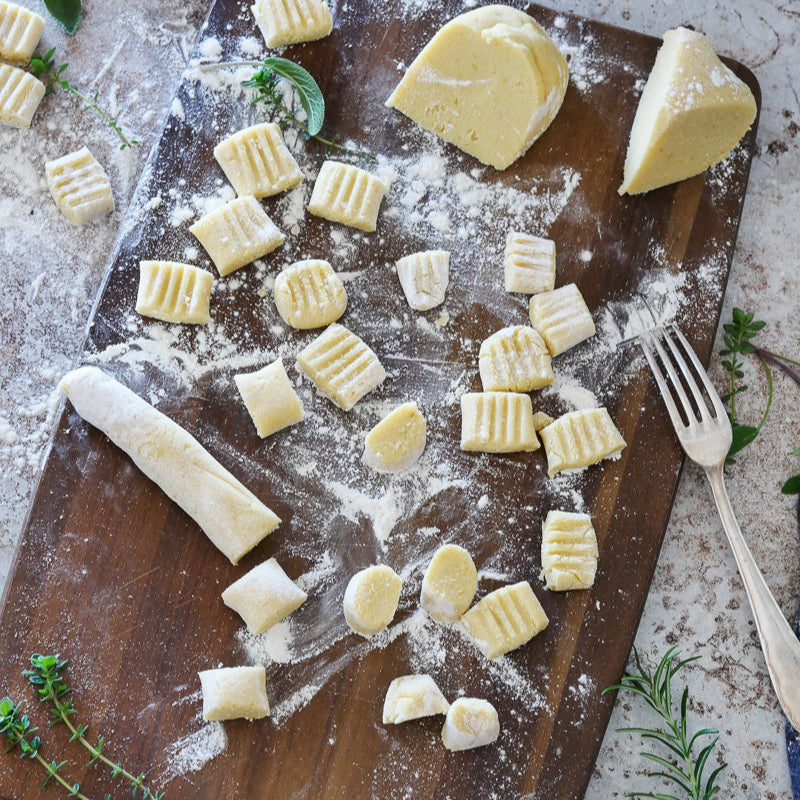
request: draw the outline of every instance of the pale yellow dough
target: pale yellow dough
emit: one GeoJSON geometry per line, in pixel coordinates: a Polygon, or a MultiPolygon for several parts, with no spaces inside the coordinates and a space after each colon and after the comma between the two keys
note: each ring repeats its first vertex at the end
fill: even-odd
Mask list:
{"type": "Polygon", "coordinates": [[[434,555],[423,577],[420,599],[421,605],[434,620],[444,623],[456,622],[468,608],[474,597],[477,587],[477,572],[474,562],[467,550],[457,545],[447,544],[439,548],[434,555]]]}
{"type": "Polygon", "coordinates": [[[135,310],[142,315],[172,323],[203,324],[210,322],[210,298],[214,280],[211,273],[203,269],[179,262],[165,261],[140,261],[140,277],[135,310]]]}
{"type": "Polygon", "coordinates": [[[333,22],[329,9],[323,0],[256,0],[251,9],[268,47],[275,47],[317,40],[326,36],[332,31],[333,22]]]}
{"type": "Polygon", "coordinates": [[[317,259],[296,262],[282,270],[275,279],[274,288],[274,300],[280,316],[289,325],[297,329],[309,329],[321,327],[331,324],[340,318],[346,309],[348,297],[343,284],[328,262],[317,259]]]}
{"type": "Polygon", "coordinates": [[[498,738],[500,730],[498,714],[490,702],[480,698],[460,697],[450,705],[442,732],[442,742],[449,751],[461,751],[491,744],[498,738]]]}
{"type": "Polygon", "coordinates": [[[484,391],[528,392],[552,384],[554,380],[550,354],[541,334],[532,327],[520,325],[501,329],[484,340],[479,351],[479,370],[484,391]]]}
{"type": "Polygon", "coordinates": [[[558,355],[585,340],[595,335],[596,331],[594,322],[585,300],[575,284],[569,284],[554,290],[533,295],[529,305],[529,313],[531,324],[542,336],[552,356],[558,355]]]}
{"type": "Polygon", "coordinates": [[[17,67],[0,63],[0,123],[19,128],[29,128],[34,114],[46,92],[46,88],[44,84],[29,73],[17,67]]]}
{"type": "Polygon", "coordinates": [[[432,309],[444,302],[446,289],[449,283],[449,265],[450,253],[446,251],[424,251],[402,257],[396,263],[397,274],[407,301],[411,309],[424,311],[432,309]]]}
{"type": "Polygon", "coordinates": [[[264,438],[279,430],[304,420],[304,412],[300,401],[286,373],[282,360],[278,360],[253,373],[245,373],[234,376],[235,382],[260,437],[264,438]]]}
{"type": "Polygon", "coordinates": [[[507,236],[504,258],[504,278],[505,288],[507,292],[532,294],[552,290],[555,285],[556,254],[554,241],[520,232],[511,231],[507,236]]]}
{"type": "Polygon", "coordinates": [[[46,162],[45,167],[46,179],[52,196],[66,218],[72,225],[80,226],[114,210],[115,204],[109,179],[103,168],[87,148],[83,148],[54,160],[46,162]]]}
{"type": "Polygon", "coordinates": [[[343,608],[346,620],[352,630],[366,637],[370,637],[387,627],[393,618],[398,604],[403,581],[390,567],[383,565],[375,565],[360,571],[351,578],[346,589],[343,602],[343,608]]]}
{"type": "Polygon", "coordinates": [[[416,674],[395,678],[391,683],[387,691],[385,698],[382,718],[383,724],[397,724],[424,717],[447,713],[450,705],[431,677],[425,674],[416,674]]]}
{"type": "Polygon", "coordinates": [[[221,721],[242,718],[250,720],[262,718],[270,714],[270,710],[266,687],[266,672],[264,666],[242,666],[236,667],[211,669],[199,672],[203,697],[203,719],[207,721],[221,721]]]}
{"type": "Polygon", "coordinates": [[[396,472],[409,468],[419,459],[425,447],[426,441],[426,422],[415,402],[407,402],[396,408],[375,425],[366,436],[364,453],[362,459],[364,464],[379,472],[396,472]]]}
{"type": "Polygon", "coordinates": [[[541,559],[546,588],[555,591],[560,591],[589,588],[593,585],[598,563],[598,547],[596,535],[590,517],[585,514],[550,510],[543,525],[541,551],[541,559]]]}
{"type": "Polygon", "coordinates": [[[528,394],[509,392],[484,392],[480,393],[465,393],[461,398],[462,425],[460,448],[469,451],[504,453],[537,450],[540,446],[534,426],[531,398],[528,394]]]}
{"type": "Polygon", "coordinates": [[[30,60],[39,42],[45,26],[45,20],[39,15],[14,3],[0,0],[0,58],[13,62],[26,63],[30,60]]]}

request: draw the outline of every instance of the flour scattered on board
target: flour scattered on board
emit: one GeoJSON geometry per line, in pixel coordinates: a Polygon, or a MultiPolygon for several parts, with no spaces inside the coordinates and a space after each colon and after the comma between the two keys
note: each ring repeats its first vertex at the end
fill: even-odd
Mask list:
{"type": "Polygon", "coordinates": [[[221,722],[211,722],[206,724],[196,732],[189,734],[175,742],[169,749],[167,763],[163,772],[163,782],[167,783],[176,776],[196,772],[201,769],[211,760],[225,751],[228,741],[224,726],[221,722]]]}

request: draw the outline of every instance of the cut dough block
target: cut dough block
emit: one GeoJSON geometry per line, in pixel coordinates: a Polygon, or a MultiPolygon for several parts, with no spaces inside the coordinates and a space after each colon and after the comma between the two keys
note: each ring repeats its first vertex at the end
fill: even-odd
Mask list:
{"type": "Polygon", "coordinates": [[[479,370],[484,391],[528,392],[552,384],[554,379],[549,351],[541,335],[534,329],[528,326],[514,326],[502,329],[488,337],[481,345],[479,353],[479,370]]]}
{"type": "Polygon", "coordinates": [[[596,535],[590,517],[584,514],[550,510],[544,523],[541,550],[541,558],[546,588],[555,591],[560,591],[590,588],[594,581],[599,555],[596,535]]]}
{"type": "Polygon", "coordinates": [[[52,196],[62,212],[69,222],[77,227],[115,210],[115,205],[110,182],[106,173],[87,148],[84,147],[77,151],[45,164],[46,178],[52,196]]]}
{"type": "Polygon", "coordinates": [[[38,44],[44,29],[45,21],[41,16],[16,4],[0,0],[0,58],[13,62],[25,63],[29,62],[38,44]]]}
{"type": "Polygon", "coordinates": [[[461,398],[462,424],[460,445],[462,450],[498,453],[537,450],[540,445],[534,428],[531,398],[526,394],[507,392],[484,392],[482,393],[465,393],[461,398]]]}
{"type": "Polygon", "coordinates": [[[444,302],[445,294],[449,281],[449,265],[450,253],[446,251],[425,251],[406,256],[396,261],[396,268],[399,280],[409,306],[413,309],[425,311],[433,308],[444,302]]]}
{"type": "Polygon", "coordinates": [[[252,569],[224,590],[222,594],[223,602],[241,616],[252,634],[259,634],[263,633],[301,606],[307,598],[307,594],[297,587],[286,574],[274,557],[252,569]]]}
{"type": "Polygon", "coordinates": [[[283,244],[285,237],[274,224],[254,196],[246,196],[234,199],[212,210],[191,226],[188,230],[201,242],[222,277],[270,253],[283,244]]]}
{"type": "Polygon", "coordinates": [[[542,607],[528,582],[525,581],[501,587],[486,596],[462,616],[461,623],[487,658],[493,659],[526,643],[545,628],[549,621],[542,607]]]}
{"type": "Polygon", "coordinates": [[[239,196],[251,195],[257,198],[274,195],[298,185],[303,177],[300,168],[284,142],[279,126],[274,123],[260,123],[239,131],[216,145],[213,154],[239,196]]]}
{"type": "Polygon", "coordinates": [[[323,163],[313,189],[307,210],[314,215],[368,232],[375,231],[381,202],[389,187],[384,181],[364,170],[349,164],[328,160],[323,163]]]}
{"type": "Polygon", "coordinates": [[[490,702],[477,698],[461,697],[450,705],[442,732],[442,740],[446,748],[451,751],[458,751],[470,749],[490,744],[498,738],[500,730],[498,714],[490,702]]]}
{"type": "Polygon", "coordinates": [[[304,420],[304,413],[301,402],[288,377],[281,359],[274,362],[253,373],[245,373],[234,376],[235,382],[260,437],[264,438],[279,430],[304,420]]]}
{"type": "Polygon", "coordinates": [[[34,114],[46,91],[45,85],[26,71],[6,64],[0,64],[0,123],[19,128],[29,128],[34,114]]]}
{"type": "Polygon", "coordinates": [[[505,288],[507,292],[531,294],[553,290],[555,283],[555,269],[556,265],[555,244],[553,240],[542,238],[519,232],[512,231],[507,236],[504,258],[504,276],[505,288]]]}
{"type": "Polygon", "coordinates": [[[403,581],[390,567],[383,565],[376,565],[364,569],[352,576],[346,588],[343,603],[344,614],[347,622],[352,630],[368,638],[379,632],[389,625],[393,618],[398,604],[403,581]]]}
{"type": "Polygon", "coordinates": [[[569,284],[554,290],[534,295],[530,301],[529,313],[531,324],[542,336],[551,354],[556,356],[594,335],[596,331],[592,317],[582,295],[575,284],[569,284]]]}
{"type": "Polygon", "coordinates": [[[210,322],[210,297],[214,280],[210,272],[181,262],[161,261],[140,261],[140,278],[136,306],[136,310],[139,314],[168,322],[203,324],[210,322]]]}
{"type": "Polygon", "coordinates": [[[330,12],[326,4],[320,0],[256,0],[251,9],[268,47],[275,47],[317,40],[330,34],[333,24],[330,12]]]}
{"type": "Polygon", "coordinates": [[[560,417],[539,432],[547,455],[548,463],[548,473],[551,477],[558,471],[584,468],[619,453],[626,445],[625,441],[605,408],[597,408],[573,411],[560,417]]]}
{"type": "Polygon", "coordinates": [[[407,402],[396,408],[386,416],[367,434],[362,462],[378,472],[397,472],[412,466],[419,458],[424,450],[426,442],[426,422],[415,402],[407,402]]]}
{"type": "Polygon", "coordinates": [[[266,687],[266,672],[264,666],[241,666],[206,670],[198,673],[201,683],[203,698],[203,719],[207,721],[221,721],[242,718],[250,720],[263,718],[270,715],[270,710],[266,687]]]}
{"type": "Polygon", "coordinates": [[[474,597],[477,587],[477,570],[469,553],[462,547],[452,544],[445,544],[437,550],[424,575],[421,590],[421,605],[435,621],[444,623],[455,622],[465,613],[474,597]]]}
{"type": "Polygon", "coordinates": [[[348,299],[345,287],[328,262],[321,260],[303,260],[295,263],[286,268],[276,277],[274,285],[274,298],[277,309],[284,322],[297,329],[308,329],[321,327],[331,324],[340,318],[346,309],[348,299]]]}
{"type": "Polygon", "coordinates": [[[362,397],[382,383],[386,379],[386,374],[376,355],[360,338],[338,323],[333,323],[298,354],[297,362],[302,371],[310,378],[320,392],[345,411],[349,411],[362,397]]]}
{"type": "Polygon", "coordinates": [[[426,674],[416,674],[399,677],[392,681],[387,691],[385,698],[382,718],[383,724],[397,724],[424,717],[447,713],[450,705],[431,677],[426,674]]]}
{"type": "Polygon", "coordinates": [[[280,519],[205,450],[193,436],[129,389],[95,367],[81,367],[66,374],[58,384],[81,417],[100,430],[115,444],[127,453],[139,469],[154,482],[197,523],[216,547],[235,563],[279,525],[280,519]]]}
{"type": "Polygon", "coordinates": [[[550,37],[527,13],[502,5],[490,5],[457,16],[440,29],[413,62],[386,104],[396,108],[417,123],[486,164],[502,170],[522,156],[553,120],[561,106],[568,84],[568,64],[550,37]]]}
{"type": "Polygon", "coordinates": [[[638,194],[699,174],[728,155],[754,121],[757,111],[756,102],[748,86],[720,61],[708,39],[698,32],[681,27],[666,32],[638,106],[632,127],[624,168],[624,177],[618,193],[638,194]]]}

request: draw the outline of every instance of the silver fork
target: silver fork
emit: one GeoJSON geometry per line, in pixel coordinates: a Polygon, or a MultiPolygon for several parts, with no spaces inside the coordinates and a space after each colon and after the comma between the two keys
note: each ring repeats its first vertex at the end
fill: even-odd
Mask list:
{"type": "Polygon", "coordinates": [[[706,372],[683,334],[674,326],[672,335],[665,327],[657,327],[639,335],[639,340],[664,401],[681,445],[689,457],[703,468],[710,482],[715,502],[742,578],[752,609],[767,667],[781,707],[795,729],[800,730],[800,643],[769,589],[745,541],[734,515],[723,479],[723,466],[732,441],[732,428],[725,409],[706,372]],[[714,409],[709,409],[697,379],[698,377],[714,409]],[[688,424],[683,419],[672,393],[677,396],[688,424]],[[665,378],[662,366],[670,380],[672,392],[665,378]],[[694,401],[694,407],[687,395],[687,387],[694,401]]]}

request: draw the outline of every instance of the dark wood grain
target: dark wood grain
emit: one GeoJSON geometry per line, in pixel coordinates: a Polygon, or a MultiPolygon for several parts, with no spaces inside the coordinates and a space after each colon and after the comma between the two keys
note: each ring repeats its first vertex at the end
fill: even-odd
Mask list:
{"type": "MultiPolygon", "coordinates": [[[[480,568],[494,557],[515,580],[530,579],[552,622],[546,632],[506,658],[543,701],[525,708],[456,632],[442,632],[447,652],[434,678],[449,697],[462,693],[486,697],[498,707],[503,730],[498,745],[451,755],[440,744],[441,717],[386,729],[379,721],[386,686],[415,662],[411,647],[402,636],[377,649],[352,634],[334,640],[323,656],[331,668],[313,700],[276,726],[271,721],[226,723],[227,748],[200,771],[174,777],[165,787],[170,800],[194,798],[540,798],[572,800],[583,795],[615,699],[601,690],[621,677],[644,603],[677,484],[682,457],[653,386],[626,346],[583,368],[583,384],[601,395],[629,445],[619,460],[588,471],[579,488],[593,516],[602,558],[591,592],[545,593],[538,578],[541,518],[559,500],[546,476],[542,452],[493,458],[458,452],[459,407],[439,402],[452,378],[467,368],[469,389],[479,389],[476,344],[502,325],[520,322],[520,303],[495,292],[489,303],[476,287],[489,254],[499,252],[508,226],[499,218],[458,251],[464,265],[448,291],[449,324],[444,337],[400,336],[388,323],[403,303],[391,272],[374,266],[436,243],[423,231],[397,234],[386,220],[360,245],[351,268],[369,271],[343,322],[365,332],[392,375],[378,393],[385,398],[422,397],[434,445],[469,475],[469,487],[445,489],[398,521],[382,552],[368,521],[320,513],[314,476],[304,479],[282,459],[283,435],[259,441],[226,371],[206,373],[189,387],[153,364],[136,370],[120,361],[103,366],[146,398],[155,387],[158,407],[196,435],[216,457],[283,518],[281,527],[235,568],[220,555],[192,522],[113,445],[66,406],[61,416],[6,590],[0,632],[2,691],[24,701],[41,727],[46,719],[20,675],[31,652],[59,651],[70,658],[76,705],[92,731],[105,733],[115,756],[161,787],[171,745],[199,728],[196,670],[245,659],[236,635],[241,621],[220,602],[219,591],[254,564],[275,554],[291,576],[308,571],[315,542],[337,554],[338,578],[296,612],[303,625],[342,628],[338,607],[348,575],[377,559],[402,568],[438,544],[413,534],[436,526],[442,541],[458,541],[470,550],[480,568]],[[497,517],[475,513],[475,499],[488,492],[497,517]]],[[[580,19],[530,5],[532,15],[567,44],[590,40],[605,73],[584,92],[571,85],[559,117],[528,154],[504,174],[486,170],[483,180],[512,184],[568,165],[581,172],[580,186],[548,232],[558,243],[559,284],[577,281],[591,309],[629,300],[650,268],[654,245],[659,245],[664,263],[700,286],[695,316],[681,322],[704,362],[709,359],[737,231],[754,143],[754,126],[722,179],[719,170],[643,196],[621,199],[616,192],[638,94],[633,85],[647,75],[659,43],[652,38],[580,19]],[[709,276],[702,272],[710,261],[723,265],[709,276]]],[[[326,131],[365,142],[375,151],[392,155],[412,123],[381,105],[398,79],[396,61],[407,62],[462,4],[448,0],[419,20],[392,14],[392,2],[373,15],[370,3],[350,3],[330,38],[289,51],[319,79],[328,103],[326,131]]],[[[211,152],[220,135],[256,118],[240,103],[201,97],[186,80],[177,92],[185,110],[210,102],[205,126],[172,115],[153,153],[137,194],[141,200],[183,178],[189,191],[207,192],[218,174],[211,152]]],[[[140,258],[177,257],[193,239],[167,223],[165,208],[126,224],[107,274],[86,346],[86,360],[128,340],[140,258]]],[[[214,295],[214,323],[237,331],[243,348],[270,345],[272,319],[254,299],[259,283],[251,271],[241,270],[242,290],[214,295]]],[[[0,791],[5,799],[55,797],[55,789],[39,790],[35,764],[0,760],[0,791]]],[[[77,761],[68,771],[92,798],[111,790],[107,776],[82,769],[83,755],[59,730],[45,734],[45,757],[64,752],[77,761]]],[[[216,0],[203,36],[255,34],[244,2],[216,0]]],[[[268,664],[268,687],[273,705],[303,685],[313,665],[268,664]]],[[[320,435],[320,469],[359,469],[351,446],[320,435]]],[[[320,401],[314,413],[357,438],[360,420],[320,401]]],[[[330,224],[313,218],[303,226],[304,248],[324,253],[330,224]]],[[[409,620],[417,600],[405,594],[396,621],[409,620]]],[[[387,491],[388,482],[365,473],[361,478],[372,491],[387,491]]],[[[180,343],[190,353],[202,331],[187,329],[180,343]]],[[[555,414],[567,410],[552,396],[545,410],[555,414]]],[[[299,347],[309,334],[290,332],[285,336],[299,347]]],[[[755,91],[753,74],[731,63],[755,91]]],[[[326,153],[308,144],[318,167],[326,153]]],[[[482,594],[500,584],[483,579],[482,594]]]]}

